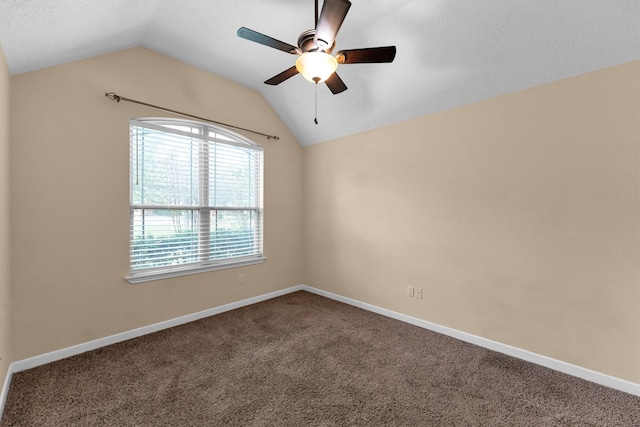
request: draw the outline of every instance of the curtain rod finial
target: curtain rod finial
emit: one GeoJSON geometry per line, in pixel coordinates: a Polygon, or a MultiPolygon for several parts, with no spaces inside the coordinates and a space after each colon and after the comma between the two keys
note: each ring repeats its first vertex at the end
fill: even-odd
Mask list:
{"type": "Polygon", "coordinates": [[[115,101],[120,102],[122,98],[113,92],[105,92],[105,96],[112,100],[117,100],[115,101]]]}

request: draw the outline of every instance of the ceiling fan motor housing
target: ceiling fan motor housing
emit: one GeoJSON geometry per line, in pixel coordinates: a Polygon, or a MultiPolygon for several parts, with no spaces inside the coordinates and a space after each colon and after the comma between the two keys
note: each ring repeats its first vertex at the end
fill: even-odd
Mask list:
{"type": "Polygon", "coordinates": [[[299,36],[298,41],[298,46],[303,53],[306,52],[323,51],[321,52],[331,53],[335,45],[334,41],[334,44],[328,48],[323,48],[319,46],[315,43],[314,38],[316,31],[315,29],[311,29],[304,32],[299,36]]]}

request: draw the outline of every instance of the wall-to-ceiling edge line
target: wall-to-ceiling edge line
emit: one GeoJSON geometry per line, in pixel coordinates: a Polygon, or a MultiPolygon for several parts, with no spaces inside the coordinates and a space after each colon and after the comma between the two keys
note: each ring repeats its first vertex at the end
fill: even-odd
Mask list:
{"type": "Polygon", "coordinates": [[[10,387],[11,380],[14,373],[29,369],[99,348],[145,335],[253,304],[298,291],[303,290],[378,314],[449,336],[454,338],[545,367],[576,377],[640,397],[640,384],[635,383],[555,359],[505,344],[470,334],[390,310],[305,285],[298,285],[280,290],[216,307],[95,340],[13,362],[9,366],[0,396],[0,420],[3,413],[10,387]]]}

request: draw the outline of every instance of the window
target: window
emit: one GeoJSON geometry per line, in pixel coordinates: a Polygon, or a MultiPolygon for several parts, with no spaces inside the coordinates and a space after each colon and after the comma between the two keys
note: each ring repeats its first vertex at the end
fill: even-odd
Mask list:
{"type": "Polygon", "coordinates": [[[148,119],[130,121],[130,274],[126,279],[132,283],[263,262],[263,199],[262,195],[263,159],[262,147],[236,134],[208,124],[174,119],[148,119]]]}

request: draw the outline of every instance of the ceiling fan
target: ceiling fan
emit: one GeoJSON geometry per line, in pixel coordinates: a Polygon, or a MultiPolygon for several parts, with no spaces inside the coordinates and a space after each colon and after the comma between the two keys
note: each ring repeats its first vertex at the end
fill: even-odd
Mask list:
{"type": "Polygon", "coordinates": [[[390,46],[343,50],[337,52],[335,56],[330,55],[335,46],[335,39],[351,5],[350,0],[324,0],[322,9],[318,17],[318,0],[315,0],[315,28],[304,32],[298,37],[298,47],[286,43],[244,27],[238,28],[237,35],[242,38],[298,56],[295,65],[263,82],[270,85],[277,85],[299,73],[303,75],[306,79],[317,84],[324,81],[334,95],[344,91],[348,88],[336,72],[337,64],[378,63],[389,63],[394,60],[396,53],[396,46],[390,46]]]}

